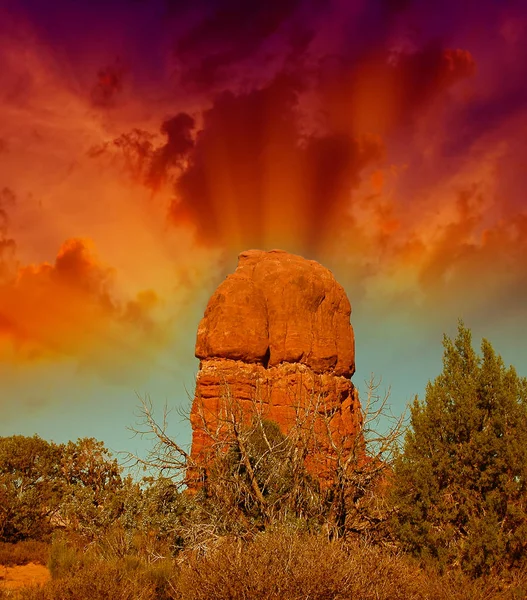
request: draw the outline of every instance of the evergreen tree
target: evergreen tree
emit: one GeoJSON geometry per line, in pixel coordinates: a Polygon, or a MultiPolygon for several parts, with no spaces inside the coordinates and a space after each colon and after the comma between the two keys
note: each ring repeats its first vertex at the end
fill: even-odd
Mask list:
{"type": "Polygon", "coordinates": [[[57,444],[43,440],[37,435],[30,437],[15,435],[0,438],[0,541],[14,542],[27,539],[45,539],[59,523],[66,524],[79,530],[93,528],[98,524],[102,526],[112,522],[121,509],[123,485],[121,468],[102,443],[92,438],[84,438],[65,444],[57,444]]]}
{"type": "Polygon", "coordinates": [[[435,558],[441,566],[458,565],[476,577],[494,569],[507,568],[519,564],[527,553],[527,380],[519,377],[513,367],[506,368],[487,340],[482,341],[480,357],[473,351],[470,331],[460,322],[456,340],[444,337],[443,372],[427,386],[423,403],[416,398],[411,409],[411,425],[406,435],[403,451],[396,462],[392,497],[397,508],[395,530],[404,547],[422,558],[435,558]]]}

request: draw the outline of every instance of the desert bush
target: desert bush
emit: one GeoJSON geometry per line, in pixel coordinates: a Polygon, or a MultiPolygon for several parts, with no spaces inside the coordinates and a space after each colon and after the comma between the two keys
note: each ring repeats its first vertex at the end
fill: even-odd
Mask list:
{"type": "Polygon", "coordinates": [[[273,531],[258,533],[250,542],[227,536],[217,540],[214,548],[204,551],[186,550],[179,555],[177,563],[172,559],[160,559],[149,562],[135,553],[119,558],[102,556],[92,543],[84,550],[68,545],[65,539],[56,540],[52,549],[53,578],[41,588],[28,588],[14,592],[0,591],[0,600],[99,600],[111,598],[115,600],[279,600],[520,600],[527,597],[527,573],[516,572],[508,577],[484,577],[474,580],[458,569],[441,575],[437,568],[423,568],[416,560],[361,541],[328,540],[325,536],[303,533],[278,525],[273,531]]]}
{"type": "Polygon", "coordinates": [[[55,534],[52,542],[48,564],[53,579],[40,589],[28,589],[21,592],[21,598],[28,600],[73,600],[89,598],[95,600],[100,598],[149,600],[150,599],[163,600],[171,598],[172,580],[176,571],[174,559],[145,553],[142,538],[126,540],[126,532],[116,526],[98,539],[87,544],[82,536],[74,536],[66,532],[55,534]]]}
{"type": "Polygon", "coordinates": [[[23,565],[31,562],[39,564],[46,565],[49,559],[50,551],[50,546],[48,543],[32,540],[15,543],[6,543],[0,542],[0,565],[8,566],[23,565]]]}
{"type": "Polygon", "coordinates": [[[359,541],[329,540],[321,535],[301,534],[278,527],[273,533],[260,533],[249,543],[227,537],[217,544],[215,549],[205,554],[189,553],[181,564],[176,598],[183,600],[240,600],[249,598],[253,600],[408,600],[519,600],[527,597],[527,574],[519,574],[508,580],[492,577],[473,580],[458,569],[441,575],[437,569],[420,567],[418,562],[406,556],[359,541]]]}
{"type": "Polygon", "coordinates": [[[30,588],[21,591],[19,595],[20,600],[87,600],[106,600],[110,598],[114,600],[156,600],[161,597],[156,594],[155,586],[145,580],[141,571],[137,570],[132,572],[126,570],[120,562],[108,563],[101,561],[85,565],[73,573],[50,581],[42,587],[30,588]]]}
{"type": "Polygon", "coordinates": [[[174,562],[166,559],[149,564],[140,559],[130,556],[120,559],[105,560],[95,558],[89,550],[83,554],[61,542],[52,553],[51,569],[52,579],[41,587],[25,588],[16,593],[16,598],[23,600],[103,600],[169,600],[174,599],[172,581],[175,577],[176,569],[174,562]]]}
{"type": "Polygon", "coordinates": [[[53,579],[58,579],[71,576],[82,568],[85,562],[85,557],[83,551],[68,541],[64,532],[54,536],[50,551],[49,560],[47,565],[53,579]]]}
{"type": "Polygon", "coordinates": [[[191,554],[182,565],[179,581],[179,592],[182,600],[234,600],[246,598],[272,600],[302,600],[309,598],[320,600],[342,600],[350,598],[371,599],[409,600],[420,598],[419,592],[418,569],[409,566],[395,557],[384,555],[373,547],[358,544],[349,546],[340,541],[328,541],[326,537],[282,531],[259,534],[250,542],[244,544],[239,540],[226,538],[213,550],[203,555],[191,554]]]}

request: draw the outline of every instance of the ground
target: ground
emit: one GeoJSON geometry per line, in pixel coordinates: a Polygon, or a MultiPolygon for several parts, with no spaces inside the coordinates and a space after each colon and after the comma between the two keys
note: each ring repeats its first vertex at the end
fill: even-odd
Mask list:
{"type": "Polygon", "coordinates": [[[6,589],[16,589],[20,587],[45,583],[50,577],[49,570],[43,565],[32,563],[20,566],[8,567],[0,565],[0,587],[6,589]]]}

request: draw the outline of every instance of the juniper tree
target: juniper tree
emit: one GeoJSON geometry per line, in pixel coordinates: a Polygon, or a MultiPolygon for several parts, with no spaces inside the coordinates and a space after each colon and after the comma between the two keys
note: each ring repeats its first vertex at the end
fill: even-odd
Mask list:
{"type": "Polygon", "coordinates": [[[415,400],[411,409],[411,423],[405,438],[404,449],[396,462],[394,478],[393,497],[398,510],[395,530],[406,549],[421,557],[437,559],[441,566],[458,565],[476,577],[494,569],[511,567],[520,563],[527,552],[527,380],[519,377],[512,366],[507,368],[486,339],[482,340],[480,357],[472,348],[471,333],[460,321],[456,340],[444,337],[443,372],[427,386],[424,401],[415,400]]]}
{"type": "Polygon", "coordinates": [[[26,539],[45,538],[59,524],[76,529],[80,532],[102,526],[113,521],[120,510],[121,497],[124,492],[121,468],[101,442],[91,438],[83,438],[63,445],[45,441],[36,435],[32,437],[15,435],[0,438],[0,541],[14,542],[26,539]]]}
{"type": "Polygon", "coordinates": [[[8,437],[0,437],[0,541],[14,542],[30,538],[44,538],[51,530],[49,519],[57,509],[60,499],[60,486],[57,482],[59,475],[60,448],[55,444],[47,442],[36,435],[32,437],[16,435],[8,437]]]}

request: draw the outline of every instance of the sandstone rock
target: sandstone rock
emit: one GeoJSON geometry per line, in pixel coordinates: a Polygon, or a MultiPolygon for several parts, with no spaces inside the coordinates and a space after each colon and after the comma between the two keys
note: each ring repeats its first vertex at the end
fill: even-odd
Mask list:
{"type": "Polygon", "coordinates": [[[318,263],[279,250],[267,251],[249,250],[240,255],[237,269],[217,289],[210,300],[198,329],[195,355],[201,360],[191,418],[193,430],[192,456],[198,463],[206,461],[205,455],[212,442],[205,429],[213,429],[218,423],[226,401],[235,402],[247,419],[258,409],[267,418],[277,422],[285,434],[298,424],[299,412],[313,412],[311,425],[318,434],[318,450],[310,457],[308,467],[323,479],[331,451],[325,420],[329,422],[332,438],[347,444],[353,443],[352,434],[360,427],[361,413],[358,395],[350,379],[355,370],[354,337],[350,321],[351,307],[344,290],[336,281],[330,271],[318,263]]]}
{"type": "Polygon", "coordinates": [[[210,300],[198,329],[196,356],[201,359],[222,358],[274,366],[287,362],[305,364],[318,373],[331,372],[336,375],[351,376],[354,371],[354,337],[350,321],[351,307],[344,290],[336,281],[330,271],[318,263],[278,250],[268,252],[249,250],[240,255],[237,269],[218,288],[210,300]]]}

